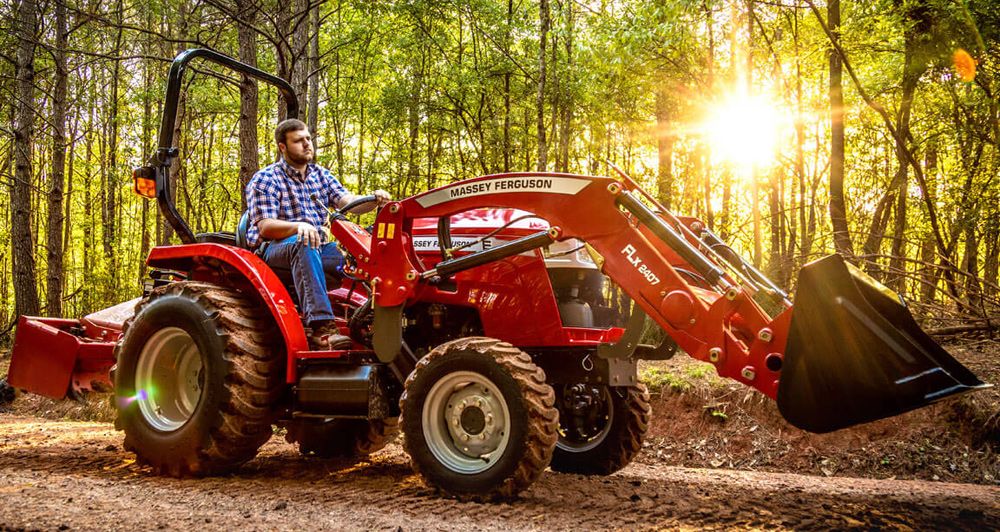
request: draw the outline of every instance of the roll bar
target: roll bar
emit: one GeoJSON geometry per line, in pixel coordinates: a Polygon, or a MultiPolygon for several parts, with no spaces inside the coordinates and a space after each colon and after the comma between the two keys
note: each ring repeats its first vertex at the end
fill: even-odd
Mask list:
{"type": "Polygon", "coordinates": [[[194,59],[201,58],[276,87],[285,100],[288,118],[297,118],[299,111],[297,97],[291,85],[285,80],[215,51],[207,49],[188,49],[175,56],[169,71],[158,139],[158,147],[146,166],[135,170],[138,174],[155,179],[157,201],[161,212],[183,243],[193,243],[197,240],[190,227],[177,211],[169,181],[169,168],[173,159],[179,155],[179,150],[174,144],[174,127],[180,95],[182,77],[187,66],[194,59]]]}

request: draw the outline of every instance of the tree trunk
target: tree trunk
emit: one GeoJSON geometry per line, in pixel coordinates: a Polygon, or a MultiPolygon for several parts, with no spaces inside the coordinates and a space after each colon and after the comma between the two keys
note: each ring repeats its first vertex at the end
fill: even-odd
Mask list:
{"type": "Polygon", "coordinates": [[[732,172],[729,170],[723,170],[722,180],[723,190],[721,205],[720,222],[720,228],[719,233],[723,241],[728,241],[731,233],[730,221],[731,217],[732,191],[732,172]]]}
{"type": "Polygon", "coordinates": [[[419,59],[422,65],[415,69],[412,92],[408,109],[408,143],[407,182],[410,184],[417,183],[420,171],[419,164],[419,137],[420,115],[421,96],[423,85],[423,73],[424,63],[426,59],[423,56],[419,59]]]}
{"type": "Polygon", "coordinates": [[[784,284],[787,278],[784,251],[784,219],[782,215],[780,185],[782,178],[782,172],[778,169],[772,169],[768,196],[770,224],[770,244],[768,265],[770,276],[780,284],[784,284]]]}
{"type": "Polygon", "coordinates": [[[907,208],[907,196],[905,187],[898,192],[895,211],[894,231],[887,279],[887,285],[898,293],[905,293],[906,287],[906,267],[905,256],[906,252],[905,239],[907,208]]]}
{"type": "MultiPolygon", "coordinates": [[[[842,71],[842,61],[835,48],[831,47],[829,59],[829,90],[831,135],[830,176],[830,200],[829,207],[835,248],[837,252],[849,257],[853,256],[853,247],[847,219],[844,189],[845,134],[843,116],[842,71]]],[[[840,31],[840,0],[829,0],[827,8],[828,12],[828,24],[835,41],[839,41],[840,31]]]]}
{"type": "Polygon", "coordinates": [[[47,315],[54,317],[62,317],[63,267],[63,249],[62,245],[63,209],[62,211],[66,148],[65,133],[67,85],[66,49],[67,39],[66,7],[63,0],[56,0],[54,4],[55,10],[55,47],[53,51],[55,84],[54,82],[52,121],[53,132],[52,153],[52,164],[48,204],[47,251],[47,290],[46,295],[47,315]]]}
{"type": "Polygon", "coordinates": [[[308,59],[308,102],[307,125],[313,137],[314,149],[319,145],[318,115],[319,87],[319,40],[320,20],[319,3],[310,10],[310,21],[309,25],[310,41],[308,59]]]}
{"type": "Polygon", "coordinates": [[[985,242],[985,253],[983,269],[984,293],[989,298],[995,298],[998,294],[997,286],[1000,267],[1000,219],[1000,209],[998,209],[998,199],[994,197],[987,201],[985,212],[985,225],[982,238],[985,242]]]}
{"type": "MultiPolygon", "coordinates": [[[[706,222],[711,230],[715,231],[715,215],[712,203],[713,183],[711,147],[707,142],[702,141],[697,144],[697,152],[696,159],[701,167],[701,172],[695,174],[701,177],[703,181],[704,199],[706,222]]],[[[707,90],[709,94],[714,94],[715,68],[714,60],[715,48],[714,19],[713,8],[708,0],[704,0],[702,7],[705,11],[706,17],[705,27],[708,35],[708,46],[706,59],[707,79],[707,90]]]]}
{"type": "MultiPolygon", "coordinates": [[[[90,273],[95,271],[95,238],[94,233],[96,209],[90,208],[84,212],[85,216],[83,222],[83,240],[82,244],[84,272],[90,273]]],[[[92,173],[94,149],[93,144],[93,135],[84,135],[85,157],[83,187],[83,196],[84,204],[89,206],[93,205],[93,199],[92,187],[93,177],[92,173]]],[[[94,296],[94,290],[85,290],[83,294],[83,309],[89,312],[94,296]]],[[[88,114],[86,128],[94,129],[97,122],[95,106],[91,106],[88,114]]],[[[89,94],[91,101],[96,101],[97,84],[95,75],[90,81],[89,94]]]]}
{"type": "Polygon", "coordinates": [[[309,33],[310,11],[308,7],[309,0],[292,0],[291,4],[292,14],[291,13],[292,33],[291,37],[292,53],[291,61],[292,67],[292,77],[291,82],[297,94],[300,106],[300,119],[304,118],[301,112],[307,108],[308,97],[308,52],[310,45],[309,33]]]}
{"type": "MultiPolygon", "coordinates": [[[[240,159],[239,178],[241,186],[241,208],[246,211],[246,188],[253,175],[259,168],[257,124],[258,118],[258,88],[256,80],[244,75],[240,85],[239,147],[240,151],[240,159]]],[[[257,48],[254,30],[250,25],[254,23],[256,19],[255,12],[250,9],[241,7],[242,11],[251,13],[246,24],[239,23],[237,27],[240,61],[251,66],[257,67],[257,48]]],[[[241,0],[241,3],[249,0],[241,0]]]]}
{"type": "MultiPolygon", "coordinates": [[[[297,91],[293,74],[294,64],[293,39],[293,11],[297,2],[292,0],[275,3],[275,10],[274,19],[278,22],[276,31],[278,39],[275,48],[275,58],[278,77],[290,82],[297,91]]],[[[279,92],[277,110],[277,124],[287,118],[287,102],[279,92]]],[[[302,102],[303,94],[297,94],[298,103],[302,102]]],[[[277,146],[274,151],[277,155],[277,146]]]]}
{"type": "Polygon", "coordinates": [[[798,11],[792,9],[795,62],[795,87],[796,109],[795,132],[796,143],[795,156],[795,171],[797,187],[799,238],[799,264],[806,263],[810,254],[814,235],[808,230],[808,212],[815,207],[810,201],[807,208],[805,157],[805,119],[803,111],[803,99],[800,42],[798,11]]]}
{"type": "Polygon", "coordinates": [[[935,245],[934,237],[928,232],[921,241],[920,252],[920,258],[923,265],[920,270],[921,285],[920,294],[920,301],[925,304],[930,304],[934,302],[938,278],[934,264],[936,264],[935,255],[935,245]]]}
{"type": "MultiPolygon", "coordinates": [[[[64,211],[63,222],[63,235],[62,248],[70,257],[71,264],[73,255],[71,245],[73,228],[71,216],[71,208],[74,195],[74,179],[75,143],[69,143],[68,164],[66,176],[66,191],[64,197],[63,207],[64,211]]],[[[78,130],[79,116],[79,112],[73,112],[74,119],[73,119],[69,134],[69,138],[76,138],[76,134],[78,130]]],[[[64,266],[63,286],[64,290],[68,283],[66,272],[64,266]]],[[[77,315],[75,304],[74,308],[67,314],[73,316],[77,315]]]]}
{"type": "Polygon", "coordinates": [[[967,275],[965,278],[965,288],[966,300],[971,310],[978,310],[982,308],[981,295],[981,288],[979,282],[979,254],[975,228],[975,224],[968,224],[965,231],[965,268],[967,275]]]}
{"type": "MultiPolygon", "coordinates": [[[[503,168],[504,172],[509,172],[511,165],[511,142],[510,135],[511,93],[511,68],[514,66],[509,64],[505,66],[503,91],[504,107],[503,130],[503,168]]],[[[507,13],[504,42],[505,54],[509,56],[510,50],[511,27],[513,23],[513,0],[507,0],[507,13]]]]}
{"type": "Polygon", "coordinates": [[[561,119],[559,139],[559,154],[558,158],[559,164],[557,171],[564,172],[569,172],[569,151],[571,132],[571,127],[574,111],[574,105],[573,82],[574,78],[573,65],[573,50],[575,23],[574,12],[575,2],[570,1],[562,3],[566,13],[566,38],[565,42],[566,58],[566,65],[562,82],[562,89],[560,93],[562,97],[561,119]]]}
{"type": "Polygon", "coordinates": [[[919,52],[920,40],[930,29],[931,24],[927,10],[920,3],[910,8],[907,16],[914,24],[908,25],[904,31],[905,50],[901,100],[896,126],[898,133],[895,138],[897,162],[899,170],[897,182],[893,184],[898,187],[892,247],[890,255],[888,285],[899,293],[905,293],[905,241],[907,202],[909,179],[908,147],[905,140],[910,136],[910,119],[915,93],[919,80],[927,68],[926,61],[919,52]]]}
{"type": "Polygon", "coordinates": [[[536,103],[537,107],[537,135],[538,153],[537,170],[544,172],[547,167],[547,147],[544,115],[546,72],[546,45],[550,23],[549,0],[541,0],[539,10],[540,29],[539,38],[539,68],[536,103]]]}
{"type": "MultiPolygon", "coordinates": [[[[763,254],[762,245],[762,224],[760,208],[760,184],[758,178],[759,168],[752,162],[749,169],[749,178],[751,185],[751,199],[753,246],[753,262],[757,269],[761,267],[763,254]]],[[[746,27],[745,62],[744,83],[746,95],[751,98],[754,92],[753,81],[754,12],[754,0],[747,0],[746,27]]]]}
{"type": "MultiPolygon", "coordinates": [[[[104,228],[102,241],[110,280],[117,276],[118,245],[119,203],[118,151],[119,123],[118,116],[119,98],[120,60],[114,59],[112,73],[107,132],[108,136],[106,177],[105,182],[107,188],[105,198],[105,207],[107,211],[106,224],[104,228]]],[[[121,49],[123,30],[121,24],[118,29],[114,49],[116,57],[121,49]]],[[[114,298],[117,283],[108,283],[106,296],[109,300],[114,298]]]]}
{"type": "Polygon", "coordinates": [[[671,209],[674,190],[673,159],[674,138],[670,113],[670,107],[666,87],[661,84],[655,95],[657,150],[658,158],[658,200],[666,209],[671,209]]]}
{"type": "Polygon", "coordinates": [[[17,96],[14,133],[15,171],[11,194],[11,235],[13,280],[15,296],[15,315],[38,315],[39,303],[34,248],[34,240],[31,230],[32,146],[34,134],[34,60],[37,26],[37,6],[34,0],[22,0],[18,9],[16,31],[18,42],[16,57],[17,96]]]}

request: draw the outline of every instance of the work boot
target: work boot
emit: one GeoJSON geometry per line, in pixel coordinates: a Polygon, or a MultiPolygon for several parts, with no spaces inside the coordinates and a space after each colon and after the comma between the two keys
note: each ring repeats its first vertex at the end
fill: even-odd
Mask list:
{"type": "Polygon", "coordinates": [[[339,330],[333,321],[314,327],[309,337],[309,342],[312,349],[317,350],[342,350],[349,349],[352,344],[351,339],[347,336],[339,334],[339,330]]]}

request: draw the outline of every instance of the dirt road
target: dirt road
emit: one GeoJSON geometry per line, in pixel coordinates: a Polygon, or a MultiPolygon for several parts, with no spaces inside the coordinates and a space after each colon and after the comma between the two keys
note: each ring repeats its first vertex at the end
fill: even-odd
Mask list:
{"type": "Polygon", "coordinates": [[[768,527],[814,529],[869,527],[930,529],[951,528],[982,530],[1000,528],[1000,487],[907,481],[815,477],[788,474],[678,468],[636,463],[612,477],[586,477],[548,472],[520,500],[509,504],[461,503],[434,495],[410,470],[400,447],[395,444],[364,462],[306,459],[276,436],[235,476],[194,480],[155,478],[133,463],[132,456],[121,449],[121,436],[106,424],[49,421],[38,418],[0,415],[0,529],[56,529],[111,530],[211,528],[233,530],[312,529],[387,530],[438,529],[476,530],[503,529],[543,530],[768,527]]]}

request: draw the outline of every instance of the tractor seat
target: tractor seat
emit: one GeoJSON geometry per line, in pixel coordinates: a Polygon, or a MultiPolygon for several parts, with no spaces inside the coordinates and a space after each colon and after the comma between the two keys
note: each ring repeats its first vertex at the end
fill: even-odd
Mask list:
{"type": "Polygon", "coordinates": [[[248,249],[246,242],[246,235],[248,220],[248,214],[245,210],[240,219],[236,233],[230,232],[213,232],[199,233],[194,236],[197,243],[211,243],[228,245],[248,249]]]}
{"type": "Polygon", "coordinates": [[[215,232],[197,233],[194,240],[199,243],[212,243],[221,244],[239,247],[245,249],[249,249],[246,236],[248,225],[248,214],[245,210],[239,221],[236,232],[215,232]]]}
{"type": "Polygon", "coordinates": [[[235,246],[245,249],[250,249],[247,241],[247,237],[249,222],[249,215],[248,211],[244,211],[240,217],[235,235],[235,246]]]}

